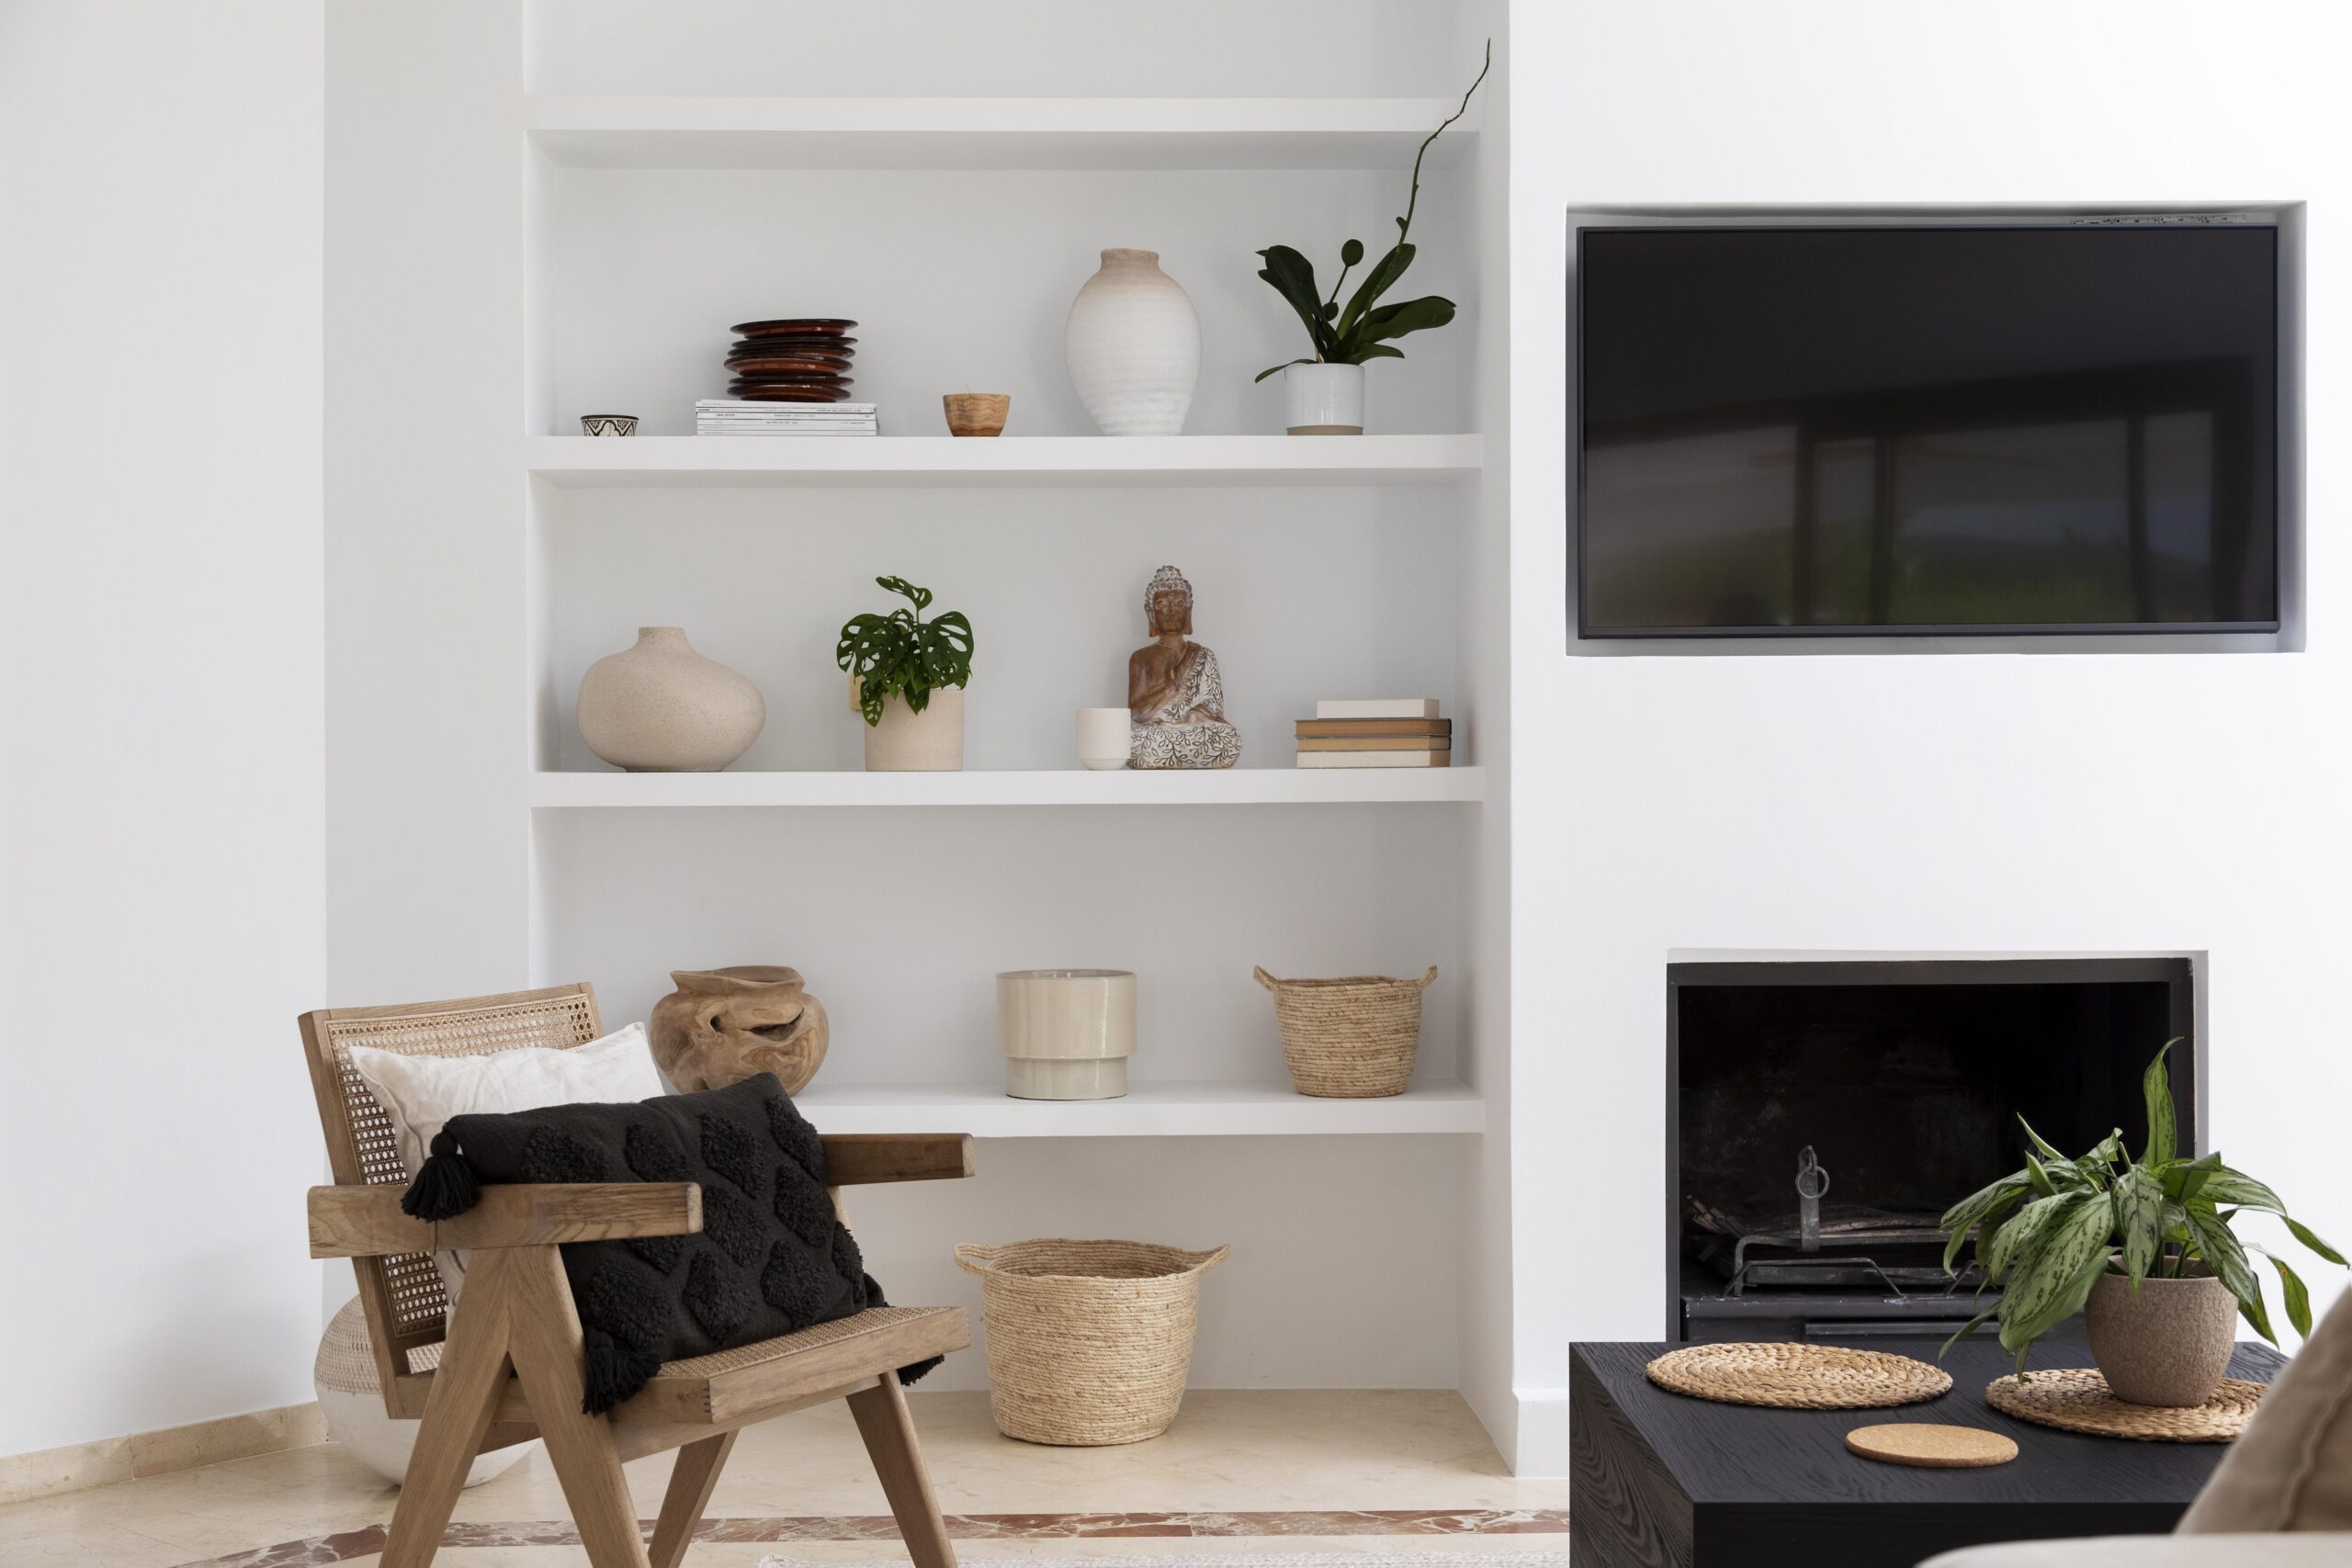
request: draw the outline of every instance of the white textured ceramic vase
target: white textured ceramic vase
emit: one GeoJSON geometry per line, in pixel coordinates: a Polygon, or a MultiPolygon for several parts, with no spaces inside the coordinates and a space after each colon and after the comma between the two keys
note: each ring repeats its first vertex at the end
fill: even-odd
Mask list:
{"type": "MultiPolygon", "coordinates": [[[[422,1423],[390,1417],[379,1387],[379,1378],[362,1303],[355,1299],[339,1310],[323,1337],[314,1363],[314,1385],[331,1438],[363,1464],[393,1484],[401,1484],[422,1423]]],[[[470,1462],[463,1485],[471,1487],[499,1475],[539,1446],[536,1440],[482,1452],[470,1462]]]]}
{"type": "Polygon", "coordinates": [[[748,678],[694,651],[679,626],[641,626],[634,647],[595,661],[582,678],[578,699],[578,729],[590,750],[605,761],[631,772],[709,772],[721,771],[746,752],[763,728],[765,714],[761,694],[748,678]]]}
{"type": "Polygon", "coordinates": [[[1362,365],[1317,363],[1288,366],[1283,372],[1287,434],[1295,435],[1363,434],[1364,368],[1362,365]]]}
{"type": "Polygon", "coordinates": [[[1079,1100],[1117,1098],[1127,1093],[1127,1060],[1136,1050],[1136,980],[1133,972],[1088,969],[1010,971],[997,976],[999,1043],[1006,1064],[1008,1097],[1035,1100],[1079,1100]]]}
{"type": "Polygon", "coordinates": [[[1079,396],[1102,434],[1109,435],[1171,435],[1182,434],[1201,364],[1198,318],[1185,291],[1159,268],[1157,252],[1129,249],[1102,250],[1100,270],[1082,287],[1070,308],[1066,334],[1067,361],[1079,396]]]}

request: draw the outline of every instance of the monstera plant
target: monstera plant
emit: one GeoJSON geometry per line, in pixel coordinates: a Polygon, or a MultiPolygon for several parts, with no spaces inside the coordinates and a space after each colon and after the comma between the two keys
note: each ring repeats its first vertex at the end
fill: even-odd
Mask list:
{"type": "Polygon", "coordinates": [[[2120,1127],[2080,1157],[2067,1158],[2018,1117],[2030,1145],[2023,1168],[1962,1200],[1942,1215],[1946,1270],[1951,1271],[1973,1233],[1982,1287],[2000,1286],[2000,1300],[1952,1337],[1954,1342],[1997,1315],[2003,1348],[2016,1357],[2020,1375],[2035,1339],[2082,1309],[2103,1276],[2116,1275],[2135,1297],[2147,1282],[2212,1275],[2257,1333],[2277,1343],[2252,1254],[2266,1256],[2277,1272],[2286,1316],[2299,1335],[2309,1335],[2312,1320],[2307,1287],[2287,1261],[2237,1237],[2232,1220],[2245,1210],[2276,1214],[2304,1248],[2338,1266],[2345,1257],[2290,1215],[2270,1187],[2223,1164],[2218,1152],[2190,1158],[2178,1153],[2176,1112],[2165,1058],[2177,1039],[2161,1048],[2142,1078],[2148,1132],[2138,1156],[2128,1156],[2120,1127]]]}
{"type": "MultiPolygon", "coordinates": [[[[1394,220],[1398,236],[1341,302],[1349,273],[1364,260],[1368,250],[1361,240],[1350,237],[1340,249],[1341,265],[1327,297],[1318,284],[1313,265],[1296,249],[1277,243],[1257,253],[1265,264],[1258,276],[1279,292],[1297,314],[1309,340],[1310,355],[1270,367],[1254,378],[1259,381],[1295,367],[1362,367],[1368,359],[1405,356],[1394,341],[1414,333],[1447,325],[1456,313],[1453,302],[1436,294],[1388,304],[1379,303],[1412,264],[1417,251],[1409,237],[1418,202],[1420,169],[1428,149],[1443,130],[1462,118],[1492,62],[1489,41],[1485,63],[1455,110],[1422,141],[1414,161],[1407,212],[1394,220]]],[[[1354,423],[1361,428],[1361,368],[1352,371],[1354,423]]],[[[1293,378],[1294,428],[1298,424],[1298,382],[1293,378]]]]}
{"type": "Polygon", "coordinates": [[[933,691],[945,687],[962,688],[968,682],[974,641],[972,627],[963,612],[945,612],[925,622],[921,616],[933,602],[933,592],[896,576],[876,577],[876,585],[911,603],[885,615],[870,613],[856,615],[843,626],[837,646],[837,663],[856,680],[858,705],[868,727],[880,725],[888,699],[896,694],[917,715],[926,710],[933,691]]]}

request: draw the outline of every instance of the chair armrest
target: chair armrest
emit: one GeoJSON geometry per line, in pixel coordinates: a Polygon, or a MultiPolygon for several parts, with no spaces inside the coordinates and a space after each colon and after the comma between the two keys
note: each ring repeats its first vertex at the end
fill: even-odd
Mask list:
{"type": "Polygon", "coordinates": [[[835,1186],[967,1178],[975,1174],[973,1139],[966,1134],[837,1134],[822,1136],[829,1183],[835,1186]]]}
{"type": "Polygon", "coordinates": [[[314,1258],[376,1256],[691,1234],[702,1230],[701,1188],[695,1183],[616,1183],[609,1184],[491,1184],[481,1187],[479,1204],[465,1213],[435,1224],[401,1213],[402,1188],[388,1184],[320,1187],[309,1190],[311,1255],[314,1258]]]}

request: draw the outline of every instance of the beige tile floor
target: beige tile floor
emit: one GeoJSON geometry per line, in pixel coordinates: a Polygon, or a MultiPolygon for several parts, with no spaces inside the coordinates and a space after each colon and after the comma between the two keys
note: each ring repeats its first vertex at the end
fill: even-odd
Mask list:
{"type": "MultiPolygon", "coordinates": [[[[914,1393],[910,1398],[944,1511],[951,1514],[1295,1511],[1364,1509],[1566,1509],[1566,1483],[1513,1480],[1462,1399],[1452,1392],[1200,1392],[1190,1394],[1180,1423],[1161,1439],[1116,1449],[1063,1450],[1016,1443],[995,1433],[983,1393],[914,1393]]],[[[0,1563],[9,1568],[163,1568],[384,1522],[397,1494],[330,1443],[0,1508],[0,1563]]],[[[888,1511],[842,1404],[800,1413],[745,1432],[719,1483],[708,1513],[732,1517],[874,1515],[888,1511]]],[[[1174,1539],[987,1540],[962,1542],[958,1551],[972,1562],[990,1558],[1254,1551],[1565,1550],[1562,1535],[1278,1536],[1174,1539]]],[[[543,1455],[534,1454],[503,1476],[462,1495],[458,1520],[516,1522],[565,1519],[562,1495],[543,1455]]],[[[748,1568],[771,1551],[814,1561],[904,1561],[896,1540],[806,1540],[775,1545],[701,1544],[688,1555],[691,1568],[748,1568]]],[[[571,1568],[586,1561],[577,1547],[535,1546],[446,1550],[440,1561],[453,1568],[571,1568]]],[[[628,1466],[642,1516],[655,1513],[671,1461],[663,1455],[628,1466]]]]}

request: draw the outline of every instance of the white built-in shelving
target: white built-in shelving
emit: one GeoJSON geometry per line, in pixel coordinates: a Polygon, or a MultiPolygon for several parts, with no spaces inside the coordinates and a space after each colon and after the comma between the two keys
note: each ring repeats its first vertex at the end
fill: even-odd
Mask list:
{"type": "Polygon", "coordinates": [[[527,470],[562,488],[825,486],[1411,485],[1453,483],[1473,477],[1482,462],[1482,440],[1477,434],[1385,434],[1357,437],[1296,438],[1282,435],[1217,435],[1158,437],[1042,436],[971,439],[925,435],[859,437],[526,437],[527,470]]]}
{"type": "Polygon", "coordinates": [[[1459,1084],[1415,1088],[1399,1096],[1375,1099],[1325,1099],[1299,1095],[1286,1084],[1234,1082],[1137,1084],[1125,1096],[1103,1100],[1043,1101],[1010,1098],[1000,1084],[900,1086],[835,1085],[821,1077],[795,1099],[828,1132],[962,1131],[979,1137],[1058,1137],[1476,1134],[1484,1130],[1486,1107],[1476,1090],[1459,1084]]]}
{"type": "MultiPolygon", "coordinates": [[[[524,121],[533,142],[557,165],[589,168],[1046,170],[1396,168],[1408,164],[1418,144],[1454,107],[1438,98],[1207,97],[1187,98],[571,96],[532,96],[525,99],[524,121]]],[[[1453,162],[1476,133],[1467,121],[1451,130],[1439,159],[1453,162]]]]}
{"type": "Polygon", "coordinates": [[[1286,805],[1478,802],[1484,792],[1484,770],[1463,766],[1417,769],[1309,769],[1266,767],[1210,771],[963,770],[955,772],[743,771],[704,773],[537,772],[530,775],[530,804],[536,807],[1115,806],[1286,805]]]}

